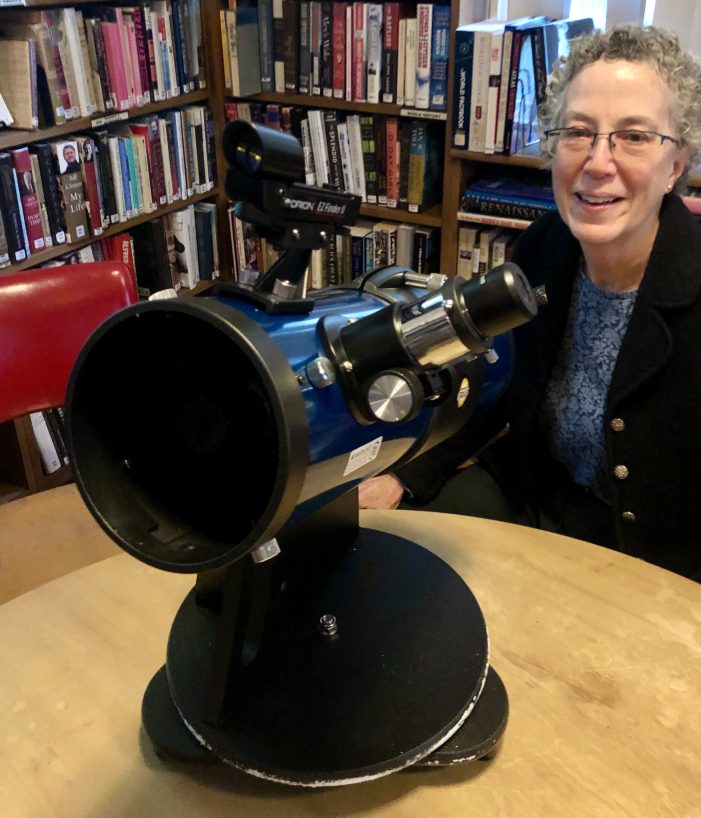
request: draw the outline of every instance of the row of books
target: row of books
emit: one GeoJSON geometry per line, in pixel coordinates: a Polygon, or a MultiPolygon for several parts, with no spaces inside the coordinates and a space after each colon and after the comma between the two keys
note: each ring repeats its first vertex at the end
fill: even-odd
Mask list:
{"type": "MultiPolygon", "coordinates": [[[[360,220],[354,226],[337,228],[325,248],[312,251],[308,279],[310,289],[320,289],[326,286],[348,283],[357,277],[387,264],[398,264],[423,273],[433,272],[437,257],[434,229],[409,224],[360,220]]],[[[236,278],[242,283],[253,284],[261,274],[267,272],[278,257],[277,251],[264,239],[257,236],[254,227],[238,219],[232,207],[229,212],[231,243],[236,265],[236,278]]]]}
{"type": "Polygon", "coordinates": [[[458,232],[458,256],[457,275],[467,278],[484,274],[492,268],[511,260],[514,244],[520,234],[518,230],[490,226],[460,225],[458,232]]]}
{"type": "Polygon", "coordinates": [[[363,202],[421,213],[441,199],[441,127],[429,121],[370,114],[344,114],[333,109],[313,110],[293,106],[253,103],[227,103],[226,116],[230,119],[245,119],[288,132],[298,138],[304,151],[306,184],[321,186],[328,184],[360,196],[363,202]]]}
{"type": "Polygon", "coordinates": [[[212,190],[216,183],[216,173],[211,113],[206,107],[191,106],[108,128],[49,142],[40,142],[0,154],[0,266],[7,266],[53,246],[100,236],[107,227],[155,211],[158,207],[212,190]]]}
{"type": "Polygon", "coordinates": [[[455,36],[454,91],[452,122],[452,144],[456,147],[489,154],[513,154],[538,141],[537,126],[537,106],[544,100],[548,77],[558,57],[567,55],[571,39],[594,31],[592,18],[569,18],[555,21],[541,16],[520,18],[512,21],[486,21],[458,27],[455,36]]]}
{"type": "Polygon", "coordinates": [[[157,217],[114,236],[102,237],[85,246],[71,250],[41,266],[52,266],[113,260],[123,262],[131,271],[136,281],[139,296],[145,299],[160,291],[194,287],[200,281],[219,279],[221,270],[217,236],[217,208],[214,203],[202,201],[157,217]]]}
{"type": "Polygon", "coordinates": [[[113,6],[99,4],[77,8],[69,7],[38,9],[4,9],[0,22],[0,32],[5,38],[0,47],[0,90],[19,129],[58,125],[79,117],[90,117],[100,112],[116,113],[206,87],[202,49],[202,33],[200,21],[200,0],[151,0],[143,5],[113,6]],[[15,83],[8,82],[6,70],[12,72],[15,83]]]}
{"type": "Polygon", "coordinates": [[[468,218],[472,215],[478,217],[482,215],[522,220],[530,222],[556,209],[554,194],[551,186],[545,182],[542,176],[525,173],[519,176],[508,174],[488,177],[474,181],[466,188],[461,199],[462,218],[468,218]]]}
{"type": "Polygon", "coordinates": [[[450,6],[419,2],[414,6],[401,2],[370,3],[321,0],[259,0],[257,7],[241,6],[220,12],[226,88],[235,96],[248,96],[262,91],[326,96],[355,102],[388,103],[442,111],[447,109],[447,76],[450,30],[450,6]]]}

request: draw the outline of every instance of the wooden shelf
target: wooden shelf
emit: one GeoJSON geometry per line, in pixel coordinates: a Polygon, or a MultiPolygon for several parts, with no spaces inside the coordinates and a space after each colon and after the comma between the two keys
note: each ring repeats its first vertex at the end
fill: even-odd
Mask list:
{"type": "Polygon", "coordinates": [[[404,222],[423,226],[440,227],[442,223],[442,209],[440,204],[436,205],[422,213],[413,213],[403,209],[395,208],[391,208],[384,206],[368,204],[362,204],[360,210],[361,216],[391,221],[404,222]]]}
{"type": "Polygon", "coordinates": [[[209,99],[210,95],[208,90],[200,90],[161,101],[117,113],[100,114],[92,117],[81,117],[57,126],[32,130],[16,130],[10,129],[0,132],[0,150],[6,150],[40,141],[48,141],[81,131],[137,119],[151,114],[205,101],[209,99]]]}
{"type": "Polygon", "coordinates": [[[68,254],[102,239],[118,235],[155,218],[184,208],[191,204],[218,196],[220,188],[216,187],[211,190],[161,207],[156,210],[116,224],[106,229],[98,236],[91,236],[79,241],[68,244],[55,245],[41,252],[32,254],[25,260],[14,264],[0,270],[0,274],[14,272],[35,267],[60,256],[68,254]]]}
{"type": "Polygon", "coordinates": [[[258,94],[243,98],[231,96],[226,97],[230,101],[257,102],[339,110],[362,113],[377,114],[408,118],[433,120],[445,122],[447,118],[447,112],[418,109],[394,104],[380,103],[365,103],[342,100],[323,96],[311,95],[287,94],[271,92],[258,94]]]}
{"type": "Polygon", "coordinates": [[[477,163],[497,164],[504,167],[514,166],[538,169],[546,169],[546,159],[541,155],[539,143],[530,146],[522,152],[514,155],[508,156],[500,154],[487,154],[454,148],[450,149],[450,158],[477,163]]]}

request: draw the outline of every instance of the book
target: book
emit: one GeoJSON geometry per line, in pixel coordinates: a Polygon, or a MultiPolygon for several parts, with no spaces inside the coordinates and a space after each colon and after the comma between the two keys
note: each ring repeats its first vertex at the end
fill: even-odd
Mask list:
{"type": "Polygon", "coordinates": [[[28,257],[28,248],[25,241],[22,210],[16,178],[16,174],[10,153],[2,152],[0,156],[0,215],[3,221],[9,256],[12,263],[23,261],[28,257]]]}
{"type": "Polygon", "coordinates": [[[326,132],[324,122],[324,112],[320,110],[315,109],[308,111],[308,118],[315,177],[315,184],[319,186],[329,183],[331,172],[326,137],[326,132]]]}
{"type": "Polygon", "coordinates": [[[390,1],[383,4],[382,43],[382,87],[381,102],[391,104],[398,103],[397,96],[398,70],[400,34],[400,23],[402,8],[399,2],[390,1]]]}
{"type": "Polygon", "coordinates": [[[422,212],[432,205],[436,201],[439,194],[437,182],[439,178],[439,160],[436,148],[436,141],[427,121],[418,120],[412,122],[412,129],[409,160],[408,193],[408,212],[422,212]]]}
{"type": "Polygon", "coordinates": [[[166,289],[180,287],[179,274],[173,279],[172,272],[175,266],[169,257],[172,247],[168,248],[167,221],[164,217],[156,217],[148,222],[134,227],[130,231],[133,243],[137,285],[140,297],[147,298],[156,292],[166,289]]]}
{"type": "Polygon", "coordinates": [[[373,228],[374,244],[374,259],[373,263],[375,268],[394,264],[396,260],[397,232],[397,225],[391,222],[383,221],[375,224],[373,228]]]}
{"type": "Polygon", "coordinates": [[[367,55],[366,47],[367,33],[367,19],[368,3],[356,1],[352,3],[352,51],[350,56],[351,74],[351,99],[356,102],[365,102],[367,95],[366,81],[367,77],[367,67],[366,63],[367,55]]]}
{"type": "Polygon", "coordinates": [[[347,116],[346,123],[348,134],[351,168],[353,177],[352,190],[356,195],[360,196],[362,201],[367,201],[365,181],[365,171],[363,149],[363,141],[359,115],[352,114],[347,116]]]}
{"type": "Polygon", "coordinates": [[[198,262],[196,229],[194,217],[194,207],[191,205],[183,209],[170,214],[172,228],[174,235],[176,258],[182,286],[192,289],[200,279],[198,262]]]}
{"type": "Polygon", "coordinates": [[[430,105],[431,52],[432,44],[432,34],[433,4],[427,3],[417,3],[416,72],[416,87],[415,108],[420,109],[428,109],[430,105]]]}
{"type": "Polygon", "coordinates": [[[397,117],[387,116],[385,120],[386,166],[386,203],[388,207],[397,208],[399,203],[399,168],[400,161],[399,130],[397,117]]]}
{"type": "Polygon", "coordinates": [[[429,90],[429,109],[443,111],[447,109],[448,82],[448,65],[450,30],[450,21],[451,11],[450,6],[435,5],[433,11],[432,41],[431,50],[430,83],[429,90]]]}
{"type": "Polygon", "coordinates": [[[99,191],[96,164],[96,146],[94,140],[90,137],[77,136],[76,140],[81,158],[80,164],[90,228],[92,235],[97,236],[102,235],[105,216],[99,191]]]}
{"type": "MultiPolygon", "coordinates": [[[[35,154],[30,152],[29,155],[32,179],[38,202],[42,233],[46,248],[53,246],[53,236],[49,222],[46,201],[38,158],[35,154]]],[[[2,241],[0,241],[0,266],[3,262],[2,255],[7,255],[9,264],[9,256],[7,253],[6,238],[2,249],[2,241]]]]}
{"type": "Polygon", "coordinates": [[[373,3],[367,3],[366,24],[366,99],[368,103],[379,103],[382,65],[382,33],[383,11],[382,5],[373,3]]]}
{"type": "Polygon", "coordinates": [[[273,40],[273,0],[258,0],[258,30],[260,61],[260,85],[261,91],[275,91],[275,74],[273,40]]]}
{"type": "Polygon", "coordinates": [[[29,250],[29,254],[41,251],[45,248],[45,243],[39,207],[39,203],[34,184],[28,147],[11,150],[12,164],[15,172],[19,194],[20,204],[23,212],[29,250]]]}
{"type": "Polygon", "coordinates": [[[63,210],[61,197],[55,172],[51,147],[49,143],[35,143],[29,148],[36,157],[40,173],[46,206],[49,225],[54,243],[58,245],[66,242],[65,227],[65,215],[63,210]]]}
{"type": "Polygon", "coordinates": [[[338,124],[336,111],[327,109],[323,111],[323,120],[329,170],[329,182],[335,187],[340,190],[344,189],[344,184],[342,162],[339,143],[338,124]]]}
{"type": "Polygon", "coordinates": [[[295,94],[298,90],[299,56],[298,38],[299,24],[299,4],[294,0],[282,0],[283,20],[282,24],[283,34],[283,55],[285,92],[295,94]]]}
{"type": "Polygon", "coordinates": [[[464,278],[469,279],[478,271],[473,269],[473,257],[475,249],[478,245],[479,232],[480,228],[473,225],[460,225],[458,229],[458,257],[456,274],[464,278]]]}
{"type": "Polygon", "coordinates": [[[362,152],[362,165],[364,169],[365,199],[369,204],[378,204],[378,175],[375,136],[374,116],[370,114],[359,115],[362,152]]]}
{"type": "Polygon", "coordinates": [[[417,21],[416,17],[408,17],[405,24],[406,30],[405,59],[404,96],[404,105],[411,107],[415,105],[416,101],[416,77],[417,55],[417,21]]]}
{"type": "Polygon", "coordinates": [[[397,227],[396,252],[396,264],[410,269],[413,261],[414,242],[416,231],[416,226],[412,224],[401,223],[397,227]]]}
{"type": "Polygon", "coordinates": [[[78,143],[74,140],[52,142],[51,146],[54,157],[54,166],[63,205],[66,227],[66,242],[71,243],[85,239],[89,234],[85,199],[80,162],[78,143]]]}
{"type": "Polygon", "coordinates": [[[274,86],[272,90],[278,93],[283,93],[285,90],[285,43],[283,17],[283,0],[272,0],[272,38],[273,56],[274,86]]]}
{"type": "Polygon", "coordinates": [[[303,95],[307,95],[311,94],[311,37],[310,0],[297,0],[298,3],[299,25],[298,33],[299,37],[298,47],[299,59],[299,64],[297,82],[298,87],[297,92],[303,95]]]}
{"type": "Polygon", "coordinates": [[[39,126],[38,108],[36,44],[33,39],[21,40],[8,39],[3,41],[0,50],[0,93],[12,117],[13,121],[10,127],[20,129],[33,129],[39,126]]]}
{"type": "Polygon", "coordinates": [[[322,95],[323,85],[322,38],[322,5],[321,0],[311,0],[310,5],[310,44],[311,66],[311,94],[319,96],[322,95]]]}

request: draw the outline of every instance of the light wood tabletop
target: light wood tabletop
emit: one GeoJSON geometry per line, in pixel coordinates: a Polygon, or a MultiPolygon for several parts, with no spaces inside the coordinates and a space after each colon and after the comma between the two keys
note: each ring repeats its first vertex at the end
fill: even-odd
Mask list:
{"type": "MultiPolygon", "coordinates": [[[[296,789],[261,781],[225,767],[199,768],[157,759],[140,726],[141,699],[147,683],[163,661],[171,620],[194,578],[157,571],[124,554],[102,560],[47,583],[0,606],[0,640],[4,664],[0,680],[0,815],[4,818],[204,818],[227,816],[269,818],[358,816],[516,818],[700,818],[701,809],[701,585],[614,552],[555,535],[486,520],[418,512],[368,512],[361,513],[361,524],[422,542],[459,571],[479,601],[489,629],[492,662],[507,687],[511,716],[501,745],[494,759],[440,769],[403,772],[362,784],[323,790],[296,789]]],[[[72,515],[85,519],[76,489],[66,488],[51,513],[46,511],[46,498],[35,501],[43,513],[31,536],[50,550],[52,531],[72,515]]],[[[83,525],[81,537],[102,541],[98,526],[83,525]]],[[[0,508],[0,529],[11,516],[7,508],[0,508]]]]}

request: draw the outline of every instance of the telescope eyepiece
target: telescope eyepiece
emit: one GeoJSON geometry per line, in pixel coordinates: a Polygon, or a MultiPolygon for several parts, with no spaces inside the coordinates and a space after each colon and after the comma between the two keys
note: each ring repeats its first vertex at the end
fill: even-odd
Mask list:
{"type": "Polygon", "coordinates": [[[227,124],[223,138],[224,151],[227,162],[232,169],[243,173],[252,178],[278,180],[290,184],[304,179],[304,157],[301,145],[294,136],[259,125],[254,125],[243,120],[235,120],[227,124]]]}

